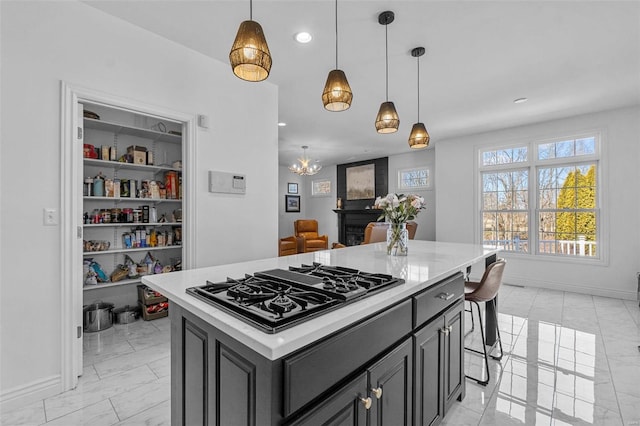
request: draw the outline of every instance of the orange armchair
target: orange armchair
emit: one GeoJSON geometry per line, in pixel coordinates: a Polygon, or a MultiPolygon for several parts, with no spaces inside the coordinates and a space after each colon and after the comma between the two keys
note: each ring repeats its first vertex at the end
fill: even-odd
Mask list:
{"type": "Polygon", "coordinates": [[[279,238],[278,256],[286,256],[296,254],[298,253],[298,245],[296,237],[290,236],[291,237],[279,238]]]}
{"type": "Polygon", "coordinates": [[[304,253],[328,249],[328,235],[318,235],[318,224],[317,220],[309,219],[303,219],[294,221],[294,235],[299,238],[300,245],[298,251],[304,253]]]}

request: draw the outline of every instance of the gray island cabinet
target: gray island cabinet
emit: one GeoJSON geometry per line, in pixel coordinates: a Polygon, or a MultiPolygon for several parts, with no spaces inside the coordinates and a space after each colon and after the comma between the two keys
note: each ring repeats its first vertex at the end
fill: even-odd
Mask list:
{"type": "Polygon", "coordinates": [[[476,245],[411,240],[407,257],[388,257],[383,243],[220,266],[145,277],[143,282],[169,297],[171,323],[172,425],[434,425],[440,423],[453,401],[464,399],[465,389],[463,366],[464,346],[464,281],[462,272],[470,265],[495,259],[496,250],[476,245]],[[351,303],[274,334],[268,334],[186,293],[186,288],[255,272],[307,264],[313,262],[350,267],[369,272],[383,273],[404,279],[405,283],[351,303]]]}

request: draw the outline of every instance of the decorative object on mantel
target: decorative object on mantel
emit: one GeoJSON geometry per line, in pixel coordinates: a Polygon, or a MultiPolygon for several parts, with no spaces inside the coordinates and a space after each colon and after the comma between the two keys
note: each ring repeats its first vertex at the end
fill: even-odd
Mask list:
{"type": "Polygon", "coordinates": [[[337,6],[337,0],[335,0],[335,10],[336,60],[336,65],[334,70],[330,71],[323,91],[322,98],[324,108],[330,111],[337,112],[347,110],[350,106],[352,101],[353,95],[345,74],[342,70],[338,69],[338,29],[337,6]]]}
{"type": "Polygon", "coordinates": [[[313,164],[309,164],[311,160],[307,157],[306,152],[309,146],[302,146],[303,152],[303,156],[297,160],[299,162],[293,164],[289,166],[289,170],[297,174],[302,176],[309,175],[314,175],[322,169],[322,165],[317,162],[317,159],[313,164]]]}
{"type": "Polygon", "coordinates": [[[375,207],[384,211],[377,220],[385,219],[389,226],[387,232],[387,255],[406,256],[408,253],[408,232],[406,228],[406,222],[415,219],[420,210],[425,208],[424,198],[414,194],[405,195],[401,194],[390,193],[383,197],[378,197],[375,202],[375,207]]]}
{"type": "Polygon", "coordinates": [[[413,126],[408,141],[410,148],[415,149],[420,149],[428,147],[430,139],[430,137],[423,122],[420,122],[420,84],[419,86],[420,76],[419,59],[425,52],[425,47],[416,47],[411,51],[411,55],[417,59],[417,114],[418,120],[413,126]]]}
{"type": "Polygon", "coordinates": [[[397,132],[399,125],[399,118],[393,102],[388,101],[388,39],[387,35],[388,31],[388,24],[392,23],[395,15],[392,11],[385,11],[380,14],[378,18],[378,22],[385,27],[385,47],[386,81],[386,101],[381,104],[376,120],[375,124],[377,132],[382,134],[397,132]]]}
{"type": "Polygon", "coordinates": [[[235,75],[241,79],[253,82],[258,82],[264,80],[268,77],[272,63],[272,59],[270,53],[262,28],[260,24],[252,20],[252,0],[250,0],[250,19],[241,23],[229,55],[230,64],[235,75]]]}

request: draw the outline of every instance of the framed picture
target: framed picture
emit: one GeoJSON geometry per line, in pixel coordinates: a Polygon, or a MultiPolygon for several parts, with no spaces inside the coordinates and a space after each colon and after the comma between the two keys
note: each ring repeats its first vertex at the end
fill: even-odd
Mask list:
{"type": "Polygon", "coordinates": [[[298,194],[298,184],[296,183],[288,183],[288,193],[291,194],[298,194]]]}
{"type": "Polygon", "coordinates": [[[331,195],[331,181],[327,179],[323,179],[319,180],[312,180],[312,196],[317,197],[327,197],[331,195]]]}
{"type": "Polygon", "coordinates": [[[354,200],[371,199],[375,198],[375,164],[374,163],[358,166],[346,168],[346,186],[347,200],[354,200]]]}
{"type": "Polygon", "coordinates": [[[415,190],[427,190],[432,188],[432,177],[430,167],[426,166],[414,167],[416,168],[398,170],[398,189],[408,191],[415,190]]]}
{"type": "Polygon", "coordinates": [[[285,195],[285,211],[288,212],[300,212],[300,196],[292,195],[285,195]]]}

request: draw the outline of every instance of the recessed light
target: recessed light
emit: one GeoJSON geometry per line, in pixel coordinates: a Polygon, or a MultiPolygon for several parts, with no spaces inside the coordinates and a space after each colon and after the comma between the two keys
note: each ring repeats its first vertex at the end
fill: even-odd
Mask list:
{"type": "Polygon", "coordinates": [[[281,127],[285,127],[287,124],[284,122],[278,122],[278,126],[281,127]]]}
{"type": "Polygon", "coordinates": [[[303,44],[309,43],[312,39],[312,35],[310,33],[306,32],[300,32],[294,35],[296,41],[303,44]]]}
{"type": "Polygon", "coordinates": [[[519,98],[514,100],[513,102],[516,104],[519,104],[524,103],[528,101],[528,98],[524,97],[523,98],[519,98]]]}

